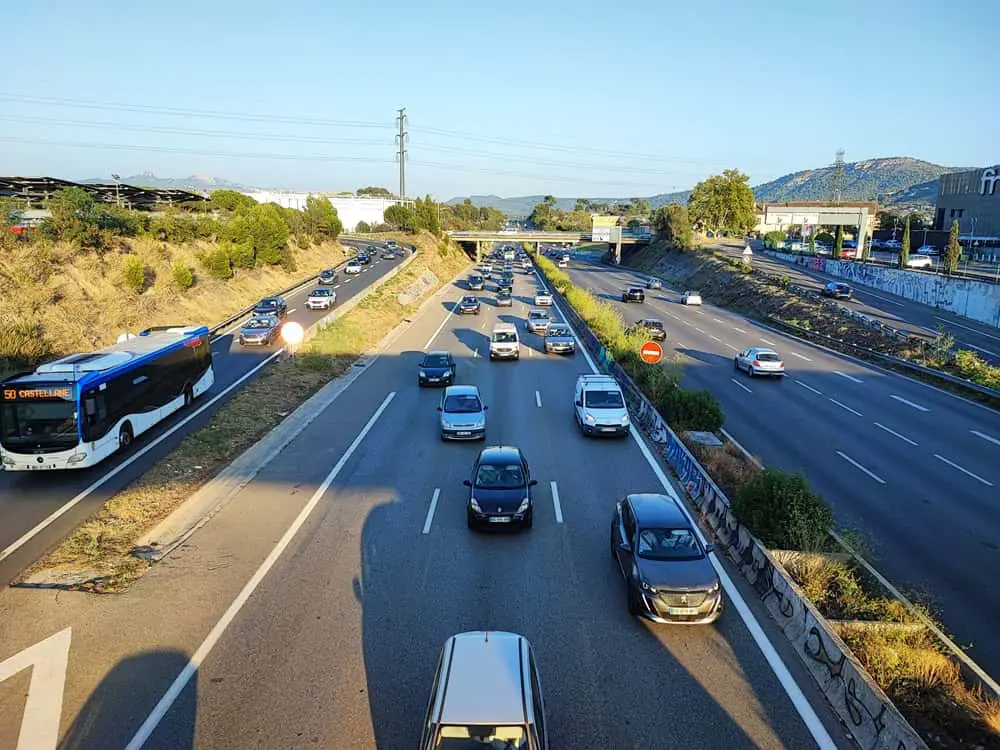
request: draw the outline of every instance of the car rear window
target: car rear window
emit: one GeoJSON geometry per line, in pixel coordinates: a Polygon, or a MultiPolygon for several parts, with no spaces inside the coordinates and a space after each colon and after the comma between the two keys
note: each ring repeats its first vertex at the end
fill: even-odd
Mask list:
{"type": "Polygon", "coordinates": [[[777,354],[765,352],[758,352],[756,358],[758,361],[771,362],[780,362],[781,358],[777,354]]]}

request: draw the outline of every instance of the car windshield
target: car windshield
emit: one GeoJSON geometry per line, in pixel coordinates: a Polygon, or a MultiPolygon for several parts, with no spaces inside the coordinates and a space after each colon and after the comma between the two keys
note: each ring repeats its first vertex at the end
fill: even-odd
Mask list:
{"type": "Polygon", "coordinates": [[[482,281],[482,277],[478,275],[471,275],[469,278],[470,281],[474,283],[478,283],[482,281]]]}
{"type": "Polygon", "coordinates": [[[501,748],[505,750],[527,750],[527,741],[525,729],[521,726],[466,726],[446,725],[439,728],[434,748],[438,750],[487,750],[491,748],[501,748]]]}
{"type": "Polygon", "coordinates": [[[488,464],[481,464],[478,470],[475,483],[475,487],[490,489],[517,489],[524,486],[524,479],[521,467],[517,464],[504,464],[500,465],[488,464]]]}
{"type": "Polygon", "coordinates": [[[758,352],[755,357],[758,361],[769,362],[780,362],[781,358],[777,354],[770,352],[758,352]]]}
{"type": "Polygon", "coordinates": [[[648,320],[643,322],[643,326],[648,329],[662,330],[664,327],[662,322],[654,320],[648,320]]]}
{"type": "Polygon", "coordinates": [[[278,303],[273,300],[263,300],[256,306],[260,309],[273,309],[278,307],[278,303]]]}
{"type": "Polygon", "coordinates": [[[440,368],[444,368],[449,366],[447,355],[426,355],[421,363],[421,367],[440,368]]]}
{"type": "Polygon", "coordinates": [[[330,296],[330,289],[314,289],[310,296],[330,296]]]}
{"type": "Polygon", "coordinates": [[[271,321],[265,318],[256,318],[250,320],[245,327],[247,329],[268,329],[273,325],[271,321]]]}
{"type": "Polygon", "coordinates": [[[324,278],[331,277],[335,275],[335,272],[332,270],[325,270],[320,273],[320,276],[324,278]]]}
{"type": "Polygon", "coordinates": [[[473,296],[466,296],[462,299],[463,304],[476,304],[478,300],[473,296]]]}
{"type": "Polygon", "coordinates": [[[624,403],[621,393],[617,391],[586,391],[585,396],[585,406],[592,408],[624,408],[624,403]]]}
{"type": "Polygon", "coordinates": [[[640,558],[654,560],[685,560],[698,559],[704,556],[691,530],[687,528],[669,529],[660,529],[646,528],[639,532],[637,553],[640,558]]]}
{"type": "Polygon", "coordinates": [[[497,332],[493,334],[493,341],[497,343],[513,343],[517,341],[517,335],[513,332],[497,332]]]}
{"type": "Polygon", "coordinates": [[[570,334],[568,328],[564,326],[554,325],[549,325],[547,332],[547,336],[553,337],[558,336],[569,336],[570,334]]]}
{"type": "Polygon", "coordinates": [[[530,311],[529,314],[529,319],[543,319],[548,318],[548,314],[543,311],[530,311]]]}
{"type": "Polygon", "coordinates": [[[478,396],[469,394],[455,395],[447,396],[444,401],[443,411],[446,413],[477,413],[482,411],[482,405],[478,396]]]}
{"type": "Polygon", "coordinates": [[[510,299],[511,295],[507,292],[502,292],[498,294],[498,298],[503,298],[510,299]]]}

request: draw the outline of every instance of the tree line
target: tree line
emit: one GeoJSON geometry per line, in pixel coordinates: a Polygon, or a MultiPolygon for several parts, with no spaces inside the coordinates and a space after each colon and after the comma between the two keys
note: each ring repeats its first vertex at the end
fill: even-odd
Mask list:
{"type": "MultiPolygon", "coordinates": [[[[494,208],[474,206],[469,198],[458,204],[438,203],[428,195],[414,200],[412,205],[396,204],[385,208],[383,223],[374,225],[361,221],[355,230],[360,233],[374,233],[393,230],[411,232],[427,231],[439,237],[443,231],[457,231],[480,230],[497,231],[507,223],[507,216],[494,208]]],[[[363,194],[394,198],[385,188],[364,188],[357,191],[358,196],[363,194]]]]}

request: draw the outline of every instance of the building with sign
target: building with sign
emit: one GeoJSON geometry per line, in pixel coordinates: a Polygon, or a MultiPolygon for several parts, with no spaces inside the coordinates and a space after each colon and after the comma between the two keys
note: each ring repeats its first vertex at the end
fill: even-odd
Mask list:
{"type": "Polygon", "coordinates": [[[991,167],[941,175],[934,224],[935,229],[948,231],[954,220],[958,220],[960,235],[964,243],[970,241],[992,244],[1000,242],[1000,164],[991,167]]]}
{"type": "Polygon", "coordinates": [[[597,242],[612,242],[612,229],[619,226],[619,218],[617,215],[611,216],[592,214],[592,241],[597,242]]]}
{"type": "Polygon", "coordinates": [[[371,225],[384,223],[384,210],[390,206],[399,204],[413,206],[413,200],[364,196],[346,195],[339,193],[262,191],[248,191],[243,193],[260,203],[275,203],[283,207],[304,211],[308,197],[323,197],[328,198],[338,214],[346,232],[353,232],[361,221],[371,225]]]}

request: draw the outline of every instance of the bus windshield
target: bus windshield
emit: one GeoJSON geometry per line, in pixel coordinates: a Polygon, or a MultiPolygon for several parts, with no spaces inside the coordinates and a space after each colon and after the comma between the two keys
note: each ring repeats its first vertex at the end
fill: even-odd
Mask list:
{"type": "Polygon", "coordinates": [[[6,400],[0,403],[0,444],[9,450],[23,452],[35,449],[58,450],[70,449],[79,443],[76,406],[74,402],[60,399],[41,399],[37,400],[6,400]]]}

